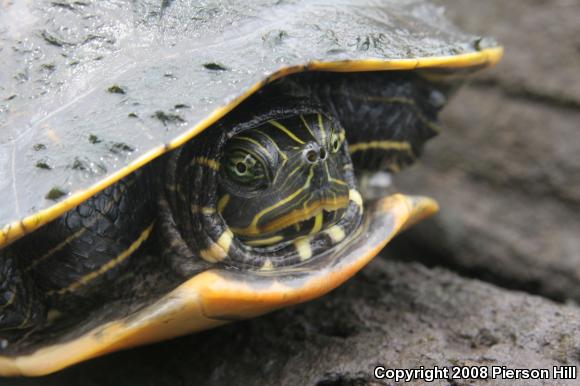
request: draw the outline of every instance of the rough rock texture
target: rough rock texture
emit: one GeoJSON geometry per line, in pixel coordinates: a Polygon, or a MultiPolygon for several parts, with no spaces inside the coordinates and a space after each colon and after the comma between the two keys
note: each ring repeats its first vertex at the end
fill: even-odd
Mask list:
{"type": "Polygon", "coordinates": [[[499,2],[445,1],[451,14],[467,29],[495,35],[506,47],[505,59],[494,69],[484,73],[461,91],[443,115],[446,133],[431,143],[421,165],[400,175],[397,181],[404,191],[428,194],[439,200],[442,210],[436,218],[416,228],[400,239],[392,255],[408,257],[421,248],[421,260],[430,265],[444,264],[465,273],[512,288],[518,288],[559,300],[580,300],[580,160],[580,75],[577,71],[580,60],[580,49],[577,19],[580,15],[580,2],[568,1],[529,2],[525,1],[499,2]]]}
{"type": "MultiPolygon", "coordinates": [[[[567,0],[532,1],[474,0],[439,0],[450,8],[449,13],[467,30],[493,35],[506,45],[506,58],[499,67],[482,75],[460,92],[443,117],[448,131],[428,147],[423,164],[407,172],[398,181],[405,191],[432,195],[440,201],[443,211],[433,220],[406,233],[382,255],[353,280],[323,299],[253,320],[196,335],[95,360],[45,378],[24,380],[0,380],[0,385],[312,385],[325,386],[393,384],[372,378],[373,366],[402,367],[465,365],[503,365],[513,368],[538,368],[566,364],[580,366],[580,309],[574,304],[580,300],[580,138],[579,128],[580,116],[580,2],[567,0]],[[549,298],[571,304],[556,303],[549,298]]],[[[566,384],[562,381],[523,381],[519,384],[566,384]]],[[[463,380],[443,380],[432,384],[473,384],[463,380]]],[[[475,384],[518,384],[494,380],[475,384]]]]}
{"type": "Polygon", "coordinates": [[[500,66],[494,71],[487,74],[484,79],[501,85],[503,90],[513,95],[538,99],[547,104],[558,104],[576,107],[580,106],[580,77],[577,70],[580,66],[580,25],[577,18],[580,13],[580,2],[576,0],[519,0],[506,2],[499,0],[482,1],[472,0],[433,0],[437,3],[445,6],[448,14],[457,24],[473,33],[494,36],[507,48],[506,55],[500,66]]]}

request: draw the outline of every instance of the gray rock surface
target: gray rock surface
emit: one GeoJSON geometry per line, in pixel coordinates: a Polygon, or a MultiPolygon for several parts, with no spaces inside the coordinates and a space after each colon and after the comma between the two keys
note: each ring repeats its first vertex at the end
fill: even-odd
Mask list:
{"type": "Polygon", "coordinates": [[[506,91],[513,95],[538,99],[548,104],[556,104],[580,107],[580,77],[577,70],[580,66],[580,25],[577,18],[580,13],[580,2],[576,0],[515,0],[511,1],[491,0],[486,1],[468,0],[433,0],[446,7],[447,13],[457,24],[471,32],[494,36],[507,48],[505,58],[495,71],[489,73],[482,78],[492,84],[499,84],[506,91]]]}
{"type": "MultiPolygon", "coordinates": [[[[195,335],[98,359],[41,379],[0,380],[0,385],[307,385],[330,386],[394,384],[372,378],[375,365],[403,368],[462,365],[507,366],[511,368],[550,368],[555,365],[580,365],[580,263],[580,71],[580,2],[567,0],[532,1],[528,0],[438,0],[466,30],[493,35],[506,46],[506,58],[496,69],[486,72],[459,93],[443,117],[448,131],[429,145],[422,164],[401,175],[397,182],[405,191],[431,195],[438,199],[443,209],[436,218],[407,232],[359,275],[344,286],[322,299],[260,318],[195,335]]],[[[432,384],[567,384],[557,380],[511,382],[496,380],[481,381],[441,380],[432,384]]]]}
{"type": "Polygon", "coordinates": [[[504,60],[493,70],[485,72],[460,91],[442,117],[447,131],[429,145],[420,166],[400,175],[396,182],[404,191],[428,194],[439,200],[443,211],[434,219],[413,229],[398,242],[392,255],[409,255],[418,246],[422,251],[421,260],[430,265],[444,264],[462,272],[512,288],[518,288],[559,300],[580,300],[580,163],[580,74],[577,70],[580,57],[577,32],[580,2],[568,1],[531,2],[523,1],[442,1],[465,29],[493,34],[505,45],[506,53],[504,60]]]}

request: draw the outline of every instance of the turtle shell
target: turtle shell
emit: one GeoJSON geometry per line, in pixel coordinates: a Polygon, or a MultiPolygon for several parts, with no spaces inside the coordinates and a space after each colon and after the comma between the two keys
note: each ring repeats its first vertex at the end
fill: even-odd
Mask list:
{"type": "MultiPolygon", "coordinates": [[[[0,4],[0,194],[9,205],[0,206],[0,248],[7,245],[52,220],[156,158],[180,146],[202,132],[266,84],[290,74],[307,71],[349,72],[428,69],[438,76],[460,74],[497,63],[503,51],[494,41],[460,32],[444,19],[441,9],[419,0],[295,1],[265,0],[246,5],[208,1],[201,7],[187,1],[143,1],[47,2],[39,0],[0,4]]],[[[98,318],[54,339],[0,356],[0,375],[42,375],[108,352],[185,334],[311,299],[332,290],[362,268],[400,230],[437,210],[436,204],[428,199],[395,195],[373,203],[361,229],[338,261],[330,254],[297,272],[291,270],[273,275],[254,275],[250,281],[245,273],[214,269],[198,274],[165,295],[119,318],[98,318]]]]}
{"type": "Polygon", "coordinates": [[[0,38],[2,42],[0,60],[0,194],[8,204],[0,206],[0,246],[7,244],[55,218],[160,155],[181,145],[212,124],[265,84],[291,73],[314,70],[346,72],[427,68],[477,68],[498,62],[502,50],[492,41],[460,32],[444,19],[440,8],[415,0],[294,2],[262,1],[249,6],[206,2],[202,8],[187,2],[130,2],[50,3],[39,1],[0,4],[0,38]]]}

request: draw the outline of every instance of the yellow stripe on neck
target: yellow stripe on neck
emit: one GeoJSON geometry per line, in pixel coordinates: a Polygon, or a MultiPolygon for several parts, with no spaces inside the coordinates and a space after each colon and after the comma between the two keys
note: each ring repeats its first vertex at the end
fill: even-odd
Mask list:
{"type": "Polygon", "coordinates": [[[413,154],[412,151],[411,145],[409,142],[403,141],[381,140],[383,141],[376,140],[378,141],[371,141],[364,143],[358,143],[349,145],[349,152],[352,153],[369,150],[375,149],[384,150],[392,150],[405,151],[413,154]]]}

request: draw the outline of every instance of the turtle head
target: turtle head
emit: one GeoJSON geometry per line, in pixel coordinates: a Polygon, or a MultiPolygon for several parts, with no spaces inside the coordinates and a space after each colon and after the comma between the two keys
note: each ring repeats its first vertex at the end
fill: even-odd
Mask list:
{"type": "Polygon", "coordinates": [[[354,187],[354,178],[352,174],[352,166],[345,143],[345,132],[337,121],[320,112],[311,112],[278,119],[270,119],[231,138],[224,150],[221,165],[218,210],[235,236],[249,246],[270,246],[315,234],[336,224],[344,215],[350,200],[349,193],[354,187]]]}

